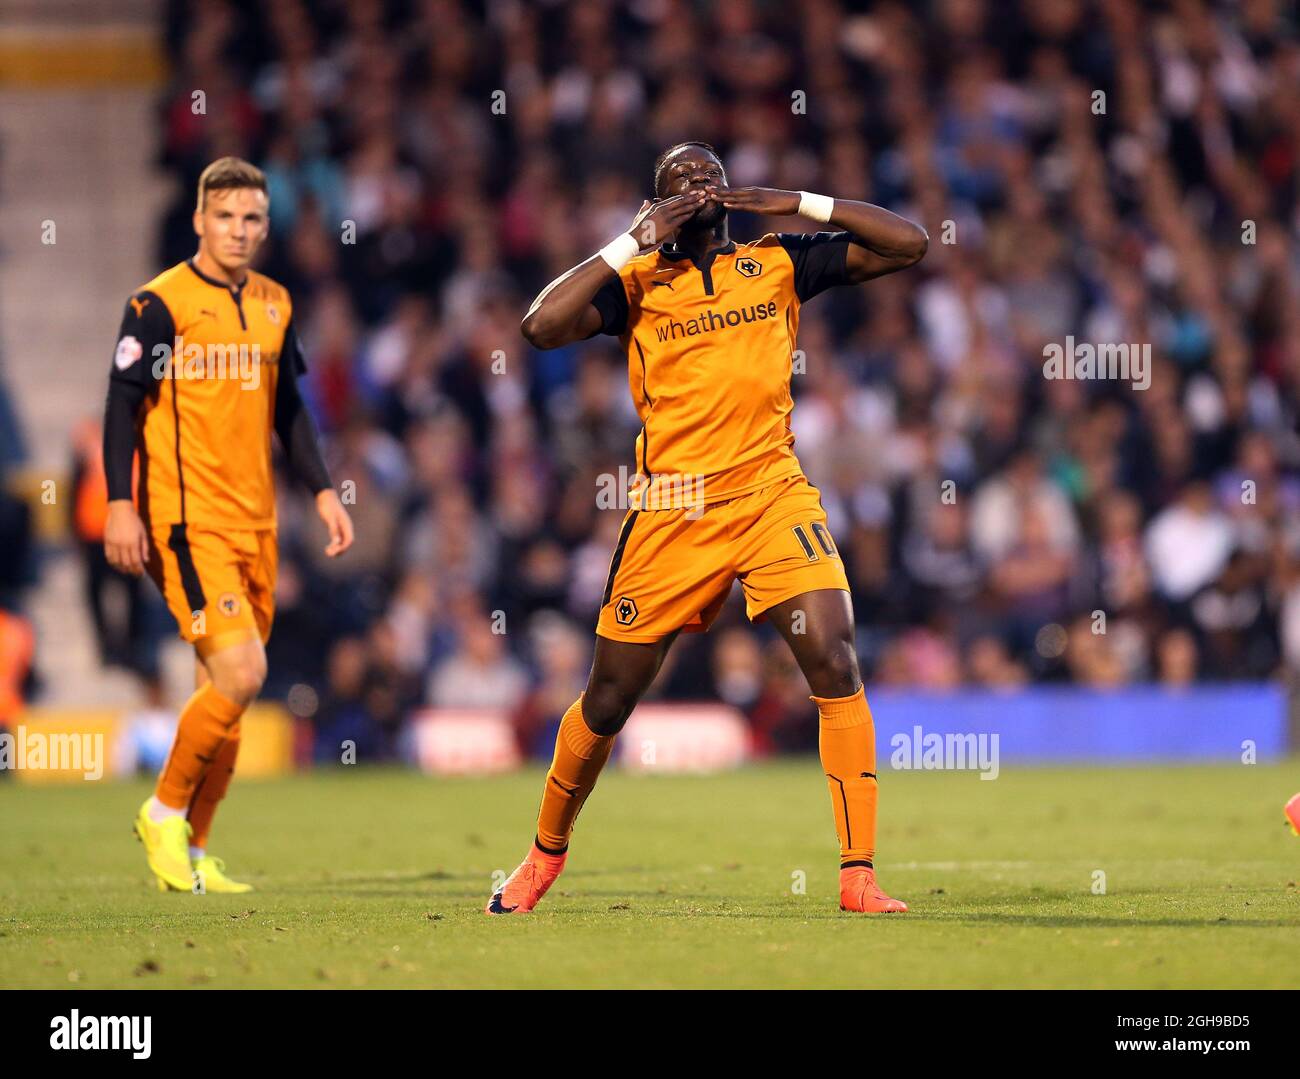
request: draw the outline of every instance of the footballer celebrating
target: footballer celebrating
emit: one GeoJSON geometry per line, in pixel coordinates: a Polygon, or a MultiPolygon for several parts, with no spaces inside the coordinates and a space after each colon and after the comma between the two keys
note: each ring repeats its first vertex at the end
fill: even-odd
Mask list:
{"type": "Polygon", "coordinates": [[[241,716],[260,691],[266,672],[265,642],[270,635],[277,564],[276,524],[270,436],[275,429],[294,473],[310,490],[330,538],[325,553],[335,557],[351,545],[354,531],[321,458],[316,429],[296,387],[305,367],[287,290],[249,267],[270,226],[265,175],[247,162],[227,156],[207,166],[199,180],[193,224],[199,240],[196,256],[163,272],[130,297],[124,314],[109,382],[104,429],[104,457],[109,497],[104,546],[109,563],[124,573],[151,576],[196,654],[196,691],[181,710],[176,736],[153,796],[140,807],[134,826],[160,890],[243,892],[251,888],[226,876],[223,863],[206,849],[213,816],[230,783],[239,749],[241,716]],[[133,497],[133,461],[139,451],[138,509],[133,497]]]}
{"type": "Polygon", "coordinates": [[[654,166],[654,200],[645,202],[629,231],[543,289],[523,320],[522,333],[536,348],[554,348],[602,333],[616,336],[627,353],[630,387],[642,426],[636,445],[637,481],[609,568],[597,629],[594,662],[584,691],[562,718],[532,844],[525,860],[490,898],[488,913],[531,912],[565,865],[573,823],[611,753],[617,734],[654,678],[677,633],[707,630],[736,580],[740,579],[750,620],[769,619],[786,640],[810,686],[819,714],[819,747],[840,844],[840,905],[843,910],[870,913],[906,912],[908,906],[881,891],[874,872],[877,793],[875,733],[858,666],[848,582],[816,489],[809,484],[793,451],[791,373],[801,305],[827,288],[857,284],[917,264],[929,244],[925,230],[877,206],[805,192],[728,187],[722,161],[708,144],[688,141],[665,150],[654,166]],[[731,210],[774,216],[801,215],[843,231],[768,235],[740,246],[729,238],[727,216],[731,210]]]}

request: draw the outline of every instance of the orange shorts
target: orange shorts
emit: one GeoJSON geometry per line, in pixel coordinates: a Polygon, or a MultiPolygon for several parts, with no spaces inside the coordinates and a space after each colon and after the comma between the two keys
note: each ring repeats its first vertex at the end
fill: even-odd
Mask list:
{"type": "Polygon", "coordinates": [[[160,590],[169,609],[177,621],[181,636],[204,656],[243,639],[258,637],[264,642],[269,638],[274,612],[274,591],[278,562],[276,530],[216,530],[180,524],[154,528],[147,571],[160,590]]]}
{"type": "Polygon", "coordinates": [[[748,618],[758,622],[766,609],[803,593],[823,589],[850,590],[843,565],[829,532],[818,491],[800,474],[726,501],[692,509],[632,510],[625,517],[611,562],[597,627],[598,635],[617,641],[648,643],[658,641],[674,631],[703,632],[713,623],[737,578],[742,582],[748,618]]]}

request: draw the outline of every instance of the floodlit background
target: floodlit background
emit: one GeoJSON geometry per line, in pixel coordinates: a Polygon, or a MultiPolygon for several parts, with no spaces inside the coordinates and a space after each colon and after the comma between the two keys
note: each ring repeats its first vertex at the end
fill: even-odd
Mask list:
{"type": "MultiPolygon", "coordinates": [[[[336,481],[355,483],[356,548],[330,564],[310,505],[286,478],[280,493],[281,573],[262,720],[244,726],[250,770],[334,762],[350,740],[360,760],[415,759],[430,768],[509,767],[519,755],[549,755],[555,724],[585,683],[598,604],[622,512],[597,508],[601,478],[630,468],[637,424],[612,338],[539,354],[517,332],[530,298],[625,227],[650,190],[653,157],[672,141],[699,137],[720,148],[733,184],[813,190],[880,203],[925,225],[932,244],[919,268],[810,301],[799,326],[805,372],[794,377],[796,452],[821,495],[853,586],[859,653],[883,738],[892,730],[1001,731],[1004,756],[1128,759],[1282,753],[1290,743],[1288,693],[1300,664],[1300,41],[1291,4],[953,0],[922,4],[598,2],[6,2],[0,17],[0,718],[106,730],[122,771],[155,765],[193,670],[151,583],[133,588],[103,565],[98,423],[120,311],[130,292],[195,249],[189,219],[201,167],[224,153],[252,159],[270,176],[273,232],[259,267],[291,289],[310,367],[306,388],[336,481]],[[1067,341],[1150,345],[1150,385],[1045,379],[1042,350],[1067,341]]],[[[727,731],[734,755],[814,749],[818,724],[804,681],[774,631],[746,624],[738,590],[709,635],[679,639],[650,700],[723,703],[700,727],[727,731]]],[[[732,218],[733,239],[815,228],[809,221],[732,218]]],[[[710,761],[686,733],[680,761],[710,761]]]]}

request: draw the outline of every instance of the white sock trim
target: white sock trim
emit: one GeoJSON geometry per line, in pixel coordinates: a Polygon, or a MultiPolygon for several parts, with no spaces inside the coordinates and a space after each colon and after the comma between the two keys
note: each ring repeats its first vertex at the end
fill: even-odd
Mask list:
{"type": "Polygon", "coordinates": [[[800,200],[798,211],[800,215],[805,216],[822,223],[829,222],[834,208],[834,199],[830,196],[800,190],[800,200]]]}
{"type": "Polygon", "coordinates": [[[196,861],[206,856],[206,848],[193,846],[189,846],[189,854],[192,861],[196,861]]]}
{"type": "Polygon", "coordinates": [[[165,820],[172,817],[187,817],[188,810],[172,808],[159,801],[157,797],[153,796],[150,801],[148,816],[155,823],[161,823],[165,820]]]}
{"type": "Polygon", "coordinates": [[[640,253],[640,246],[636,238],[629,233],[623,233],[599,250],[598,255],[617,273],[634,257],[640,253]]]}

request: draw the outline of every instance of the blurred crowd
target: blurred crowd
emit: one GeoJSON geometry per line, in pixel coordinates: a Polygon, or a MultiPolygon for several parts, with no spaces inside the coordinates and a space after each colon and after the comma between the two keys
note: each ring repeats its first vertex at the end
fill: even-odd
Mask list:
{"type": "MultiPolygon", "coordinates": [[[[622,513],[596,505],[601,476],[632,468],[637,424],[617,343],[608,337],[545,353],[530,350],[517,326],[535,293],[627,227],[650,188],[655,154],[683,138],[719,146],[732,184],[809,190],[882,204],[924,225],[932,243],[919,268],[811,300],[800,318],[804,371],[794,376],[796,452],[823,500],[851,582],[868,685],[1011,688],[1044,680],[1094,686],[1270,678],[1300,668],[1300,262],[1300,41],[1290,5],[1270,1],[936,0],[933,4],[650,0],[555,2],[177,0],[165,30],[175,72],[162,105],[164,166],[179,182],[161,221],[160,266],[192,255],[193,184],[204,164],[225,153],[249,157],[269,174],[273,232],[261,268],[290,288],[311,371],[306,383],[337,483],[350,482],[358,545],[335,563],[301,493],[282,483],[282,570],[268,688],[328,737],[353,737],[368,756],[395,751],[403,717],[420,704],[506,706],[530,750],[549,753],[549,732],[586,681],[598,605],[622,513]],[[1151,385],[1044,378],[1044,346],[1076,341],[1151,345],[1151,385]]],[[[786,648],[766,626],[749,626],[736,594],[709,635],[680,638],[654,695],[722,698],[744,710],[767,748],[815,745],[815,711],[786,648]]],[[[732,217],[732,238],[818,228],[808,220],[732,217]]]]}

